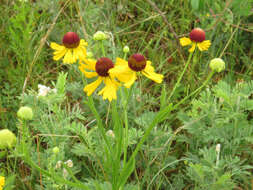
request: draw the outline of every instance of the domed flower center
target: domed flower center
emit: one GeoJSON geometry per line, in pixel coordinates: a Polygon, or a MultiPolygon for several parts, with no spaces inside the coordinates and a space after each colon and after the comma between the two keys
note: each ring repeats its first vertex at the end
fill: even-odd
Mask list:
{"type": "Polygon", "coordinates": [[[146,66],[146,58],[141,54],[134,54],[130,56],[128,60],[128,65],[132,70],[137,71],[135,72],[142,71],[146,66]]]}
{"type": "Polygon", "coordinates": [[[63,45],[67,48],[75,48],[79,46],[80,40],[79,36],[74,32],[67,32],[64,36],[62,40],[63,45]]]}
{"type": "Polygon", "coordinates": [[[205,34],[204,30],[203,30],[200,28],[196,28],[191,31],[189,36],[192,41],[197,42],[201,42],[205,40],[205,34]]]}
{"type": "Polygon", "coordinates": [[[95,67],[96,71],[98,74],[99,75],[103,77],[109,76],[109,72],[108,74],[109,69],[113,68],[114,66],[114,65],[111,59],[110,59],[106,57],[103,57],[99,59],[98,60],[96,63],[95,67]]]}

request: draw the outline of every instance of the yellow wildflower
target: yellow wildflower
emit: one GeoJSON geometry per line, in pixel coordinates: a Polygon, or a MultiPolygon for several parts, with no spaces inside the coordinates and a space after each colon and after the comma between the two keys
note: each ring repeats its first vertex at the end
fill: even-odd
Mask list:
{"type": "Polygon", "coordinates": [[[79,68],[82,73],[88,78],[98,77],[97,78],[94,82],[93,82],[85,86],[83,90],[89,96],[95,91],[102,82],[104,83],[105,87],[100,90],[98,94],[103,96],[103,99],[107,99],[110,101],[117,98],[117,90],[119,85],[120,85],[110,73],[109,75],[109,71],[114,67],[114,65],[111,59],[104,57],[101,58],[97,60],[97,61],[93,59],[86,59],[83,61],[85,62],[80,64],[79,68]]]}
{"type": "Polygon", "coordinates": [[[153,66],[151,66],[151,61],[146,60],[146,58],[141,54],[133,54],[133,55],[129,57],[128,61],[123,60],[125,59],[117,58],[116,60],[115,67],[109,70],[109,73],[120,81],[124,83],[124,86],[128,88],[134,83],[137,78],[137,73],[140,73],[157,83],[161,83],[163,80],[163,75],[155,73],[153,66]]]}
{"type": "Polygon", "coordinates": [[[182,46],[186,46],[190,45],[192,46],[189,50],[189,52],[193,52],[197,46],[200,51],[207,51],[211,44],[210,40],[205,40],[205,33],[202,29],[198,28],[196,28],[191,31],[189,37],[191,38],[186,37],[180,38],[180,43],[182,46]]]}
{"type": "Polygon", "coordinates": [[[71,64],[75,62],[79,59],[80,60],[84,60],[86,56],[86,46],[89,44],[82,39],[80,40],[79,36],[74,32],[69,32],[65,34],[62,40],[63,45],[60,45],[56,43],[52,42],[50,45],[51,48],[55,50],[53,54],[54,54],[53,59],[57,61],[63,57],[63,63],[66,63],[71,64]]]}

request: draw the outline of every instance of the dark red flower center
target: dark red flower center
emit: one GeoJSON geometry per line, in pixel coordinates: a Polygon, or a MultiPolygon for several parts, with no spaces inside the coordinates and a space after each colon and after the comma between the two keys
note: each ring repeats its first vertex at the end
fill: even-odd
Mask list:
{"type": "Polygon", "coordinates": [[[109,69],[113,68],[114,66],[114,65],[111,59],[110,59],[106,57],[103,57],[97,60],[99,61],[96,62],[96,66],[95,67],[97,73],[99,73],[97,74],[103,77],[109,76],[109,72],[108,74],[109,69]]]}
{"type": "Polygon", "coordinates": [[[134,54],[130,56],[128,60],[128,65],[132,70],[137,71],[135,72],[142,71],[146,66],[146,62],[147,62],[145,57],[141,54],[134,54]]]}
{"type": "Polygon", "coordinates": [[[63,45],[67,48],[74,48],[78,47],[80,43],[80,39],[78,35],[74,32],[67,32],[64,36],[62,40],[63,45]]]}
{"type": "Polygon", "coordinates": [[[205,34],[204,30],[203,30],[200,28],[196,28],[191,31],[189,36],[192,41],[197,42],[201,42],[205,40],[205,34]]]}

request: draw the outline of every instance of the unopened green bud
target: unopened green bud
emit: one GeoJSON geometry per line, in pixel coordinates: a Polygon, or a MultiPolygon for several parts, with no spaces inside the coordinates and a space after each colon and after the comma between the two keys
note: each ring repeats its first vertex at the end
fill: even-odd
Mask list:
{"type": "Polygon", "coordinates": [[[7,129],[2,129],[4,130],[0,130],[0,149],[4,149],[13,147],[16,143],[16,137],[11,131],[7,129]]]}
{"type": "Polygon", "coordinates": [[[128,53],[130,49],[129,48],[128,46],[124,46],[123,51],[124,53],[128,53]]]}
{"type": "Polygon", "coordinates": [[[89,58],[93,58],[93,53],[88,51],[87,54],[87,56],[85,57],[89,58]]]}
{"type": "Polygon", "coordinates": [[[104,40],[108,38],[108,37],[105,33],[101,31],[97,31],[93,36],[93,39],[97,41],[102,40],[104,40]]]}
{"type": "Polygon", "coordinates": [[[56,154],[58,154],[60,150],[59,149],[58,147],[54,147],[53,149],[53,153],[56,154]]]}
{"type": "Polygon", "coordinates": [[[209,66],[212,70],[216,72],[220,72],[224,70],[225,70],[225,62],[220,58],[215,58],[211,60],[209,66]]]}
{"type": "Polygon", "coordinates": [[[21,106],[17,113],[17,115],[20,119],[25,120],[32,120],[33,116],[33,112],[31,108],[26,106],[22,107],[21,106]]]}

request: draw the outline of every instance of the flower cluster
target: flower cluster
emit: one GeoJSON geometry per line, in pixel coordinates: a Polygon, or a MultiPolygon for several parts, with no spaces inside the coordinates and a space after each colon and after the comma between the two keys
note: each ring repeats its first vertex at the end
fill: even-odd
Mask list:
{"type": "MultiPolygon", "coordinates": [[[[95,80],[89,84],[86,85],[83,90],[89,96],[103,83],[104,85],[102,89],[97,93],[103,96],[103,99],[107,99],[110,101],[117,98],[117,89],[122,85],[126,87],[126,88],[130,88],[137,79],[137,75],[141,74],[152,80],[157,83],[161,83],[163,79],[163,75],[159,74],[155,72],[153,67],[151,61],[147,60],[142,54],[134,54],[129,57],[127,61],[120,58],[116,58],[115,64],[111,59],[107,57],[103,57],[96,59],[94,59],[89,56],[87,56],[86,49],[87,44],[84,40],[80,40],[79,36],[73,32],[69,32],[64,35],[62,42],[63,45],[59,45],[55,43],[51,43],[51,48],[55,50],[53,60],[60,60],[63,56],[63,63],[69,63],[71,64],[79,60],[79,69],[83,74],[87,78],[95,78],[95,80]]],[[[99,30],[96,34],[95,32],[93,39],[97,41],[105,40],[109,37],[99,30]]],[[[129,47],[125,46],[123,50],[125,54],[129,52],[129,47]]]]}

